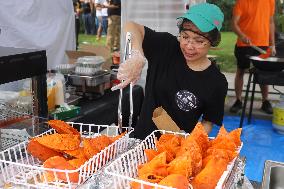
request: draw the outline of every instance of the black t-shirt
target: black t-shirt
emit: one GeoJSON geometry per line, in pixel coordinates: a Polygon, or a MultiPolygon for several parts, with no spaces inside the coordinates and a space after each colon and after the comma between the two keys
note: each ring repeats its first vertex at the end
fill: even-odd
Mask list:
{"type": "Polygon", "coordinates": [[[162,106],[181,129],[187,132],[191,132],[201,116],[204,120],[212,122],[218,125],[222,125],[224,110],[224,102],[228,87],[228,84],[225,77],[213,63],[208,68],[203,71],[194,71],[189,68],[179,46],[179,43],[176,37],[166,32],[156,32],[146,27],[145,28],[145,34],[143,42],[143,48],[145,56],[149,61],[147,73],[145,91],[145,96],[140,115],[139,120],[135,128],[135,137],[143,139],[153,131],[157,129],[152,120],[152,115],[155,108],[162,106]]]}
{"type": "Polygon", "coordinates": [[[87,3],[83,2],[82,5],[83,10],[83,14],[89,14],[91,11],[90,3],[88,1],[87,3]]]}
{"type": "Polygon", "coordinates": [[[116,15],[121,16],[121,0],[109,0],[109,4],[111,5],[115,5],[120,7],[118,8],[108,8],[108,16],[116,15]]]}

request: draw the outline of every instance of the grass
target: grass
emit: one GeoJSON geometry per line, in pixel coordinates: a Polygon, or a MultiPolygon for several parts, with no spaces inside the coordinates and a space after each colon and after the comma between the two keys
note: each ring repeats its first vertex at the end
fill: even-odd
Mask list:
{"type": "MultiPolygon", "coordinates": [[[[236,66],[234,54],[234,48],[236,40],[236,35],[232,32],[222,32],[222,39],[220,44],[216,49],[212,50],[210,50],[209,54],[211,55],[215,55],[218,57],[216,58],[218,65],[219,63],[222,72],[235,72],[236,70],[236,66]]],[[[96,39],[96,35],[91,35],[79,34],[79,45],[81,44],[102,45],[106,45],[106,38],[104,35],[99,42],[96,39]]]]}
{"type": "Polygon", "coordinates": [[[100,40],[98,42],[96,39],[96,35],[91,35],[79,34],[78,41],[79,39],[79,45],[82,44],[88,44],[101,46],[104,45],[102,46],[106,45],[106,36],[102,36],[100,40]]]}
{"type": "Polygon", "coordinates": [[[210,50],[209,54],[211,55],[215,55],[218,57],[216,58],[218,65],[220,65],[221,72],[236,72],[236,62],[234,54],[234,48],[236,40],[236,35],[232,32],[222,32],[222,39],[220,44],[216,49],[212,50],[210,50]]]}

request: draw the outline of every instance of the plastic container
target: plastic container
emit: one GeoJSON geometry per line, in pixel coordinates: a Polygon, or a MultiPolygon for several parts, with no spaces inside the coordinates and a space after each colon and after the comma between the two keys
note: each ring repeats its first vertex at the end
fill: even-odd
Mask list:
{"type": "Polygon", "coordinates": [[[105,59],[101,56],[82,56],[84,57],[79,57],[76,62],[76,64],[75,73],[81,75],[93,75],[97,73],[97,72],[102,70],[102,65],[105,61],[105,59]]]}
{"type": "Polygon", "coordinates": [[[48,87],[47,92],[47,97],[48,111],[51,111],[55,109],[55,88],[53,87],[48,87]]]}
{"type": "Polygon", "coordinates": [[[105,61],[105,59],[101,56],[83,56],[85,57],[80,57],[78,58],[76,64],[77,62],[77,65],[85,67],[89,67],[96,68],[101,67],[101,66],[105,61]]]}
{"type": "Polygon", "coordinates": [[[61,65],[57,65],[55,69],[59,72],[63,74],[69,74],[75,71],[76,64],[59,64],[61,65]]]}
{"type": "Polygon", "coordinates": [[[284,134],[284,94],[282,94],[281,93],[280,98],[279,102],[273,107],[273,115],[272,124],[275,130],[281,134],[284,134]]]}
{"type": "Polygon", "coordinates": [[[47,97],[48,103],[47,101],[48,106],[48,110],[50,111],[54,110],[55,106],[58,105],[63,105],[65,102],[65,80],[64,75],[63,75],[60,73],[48,73],[47,76],[47,97]]]}

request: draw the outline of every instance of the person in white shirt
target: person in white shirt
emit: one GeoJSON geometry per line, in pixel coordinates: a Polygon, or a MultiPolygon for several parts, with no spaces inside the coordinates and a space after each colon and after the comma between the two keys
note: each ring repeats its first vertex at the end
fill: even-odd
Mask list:
{"type": "Polygon", "coordinates": [[[85,32],[85,34],[89,35],[92,34],[92,35],[96,33],[95,32],[94,19],[92,15],[93,9],[93,2],[90,0],[80,0],[82,7],[82,15],[83,21],[85,32]]]}
{"type": "Polygon", "coordinates": [[[100,40],[103,33],[105,36],[107,33],[108,20],[107,19],[108,15],[106,6],[108,5],[107,1],[105,0],[94,0],[95,5],[96,9],[96,16],[98,20],[98,25],[97,36],[97,40],[100,40]]]}

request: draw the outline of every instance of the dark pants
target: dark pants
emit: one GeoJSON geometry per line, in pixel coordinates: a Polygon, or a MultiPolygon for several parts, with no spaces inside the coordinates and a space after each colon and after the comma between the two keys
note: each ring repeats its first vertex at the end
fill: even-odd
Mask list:
{"type": "Polygon", "coordinates": [[[80,28],[80,20],[81,19],[77,18],[75,20],[75,27],[76,41],[76,51],[78,48],[79,44],[78,39],[80,28]]]}
{"type": "MultiPolygon", "coordinates": [[[[235,46],[234,54],[236,58],[237,62],[237,67],[240,69],[246,69],[250,68],[250,62],[249,56],[257,56],[261,54],[256,50],[251,47],[247,46],[241,47],[235,46]]],[[[261,49],[265,50],[269,47],[259,46],[261,49]]]]}
{"type": "Polygon", "coordinates": [[[85,29],[85,34],[89,35],[90,34],[95,34],[94,20],[92,14],[90,13],[85,13],[87,14],[83,14],[82,16],[85,29]]]}

